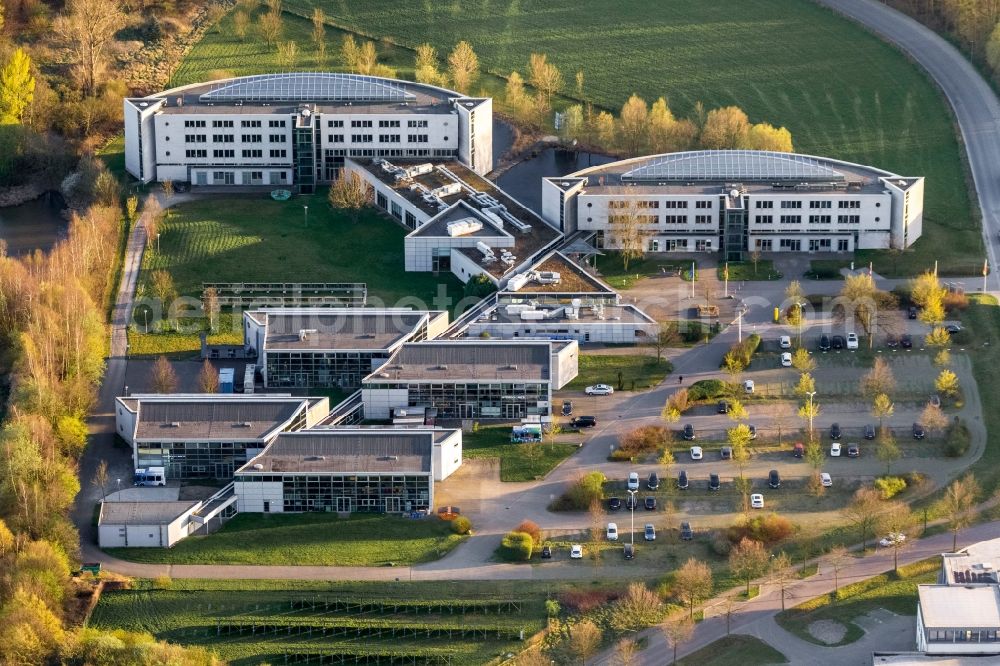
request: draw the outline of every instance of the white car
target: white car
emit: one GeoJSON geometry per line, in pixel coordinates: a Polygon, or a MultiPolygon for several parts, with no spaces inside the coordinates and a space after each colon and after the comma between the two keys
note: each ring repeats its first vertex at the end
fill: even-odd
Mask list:
{"type": "Polygon", "coordinates": [[[830,474],[825,472],[820,474],[821,485],[824,487],[832,487],[832,479],[830,474]]]}
{"type": "Polygon", "coordinates": [[[574,544],[571,548],[570,555],[571,559],[582,559],[583,555],[583,549],[582,545],[574,544]]]}
{"type": "Polygon", "coordinates": [[[785,352],[781,354],[781,365],[784,367],[792,367],[792,356],[790,352],[785,352]]]}
{"type": "Polygon", "coordinates": [[[764,509],[764,498],[762,494],[752,494],[750,497],[751,508],[756,509],[764,509]]]}
{"type": "Polygon", "coordinates": [[[792,345],[791,344],[791,340],[790,336],[780,336],[779,341],[779,345],[781,349],[790,349],[792,345]]]}
{"type": "Polygon", "coordinates": [[[906,540],[906,536],[901,533],[891,533],[879,541],[879,546],[885,548],[894,546],[898,544],[902,544],[906,540]]]}
{"type": "Polygon", "coordinates": [[[852,332],[847,334],[846,343],[846,348],[849,350],[854,350],[858,349],[859,345],[859,340],[857,334],[852,332]]]}
{"type": "Polygon", "coordinates": [[[841,457],[841,446],[839,442],[834,442],[831,444],[830,455],[832,457],[841,457]]]}
{"type": "Polygon", "coordinates": [[[701,460],[703,457],[703,449],[699,446],[692,446],[690,449],[690,455],[692,460],[701,460]]]}
{"type": "Polygon", "coordinates": [[[755,384],[753,380],[744,380],[743,384],[744,390],[746,394],[753,394],[755,390],[755,384]]]}
{"type": "Polygon", "coordinates": [[[616,523],[611,522],[607,526],[607,540],[612,541],[618,541],[618,529],[616,523]]]}
{"type": "Polygon", "coordinates": [[[630,473],[628,478],[627,485],[628,490],[638,490],[639,486],[639,475],[635,472],[630,473]]]}
{"type": "Polygon", "coordinates": [[[585,388],[585,394],[590,395],[610,395],[614,393],[614,390],[612,386],[605,384],[599,384],[595,385],[589,386],[585,388]]]}

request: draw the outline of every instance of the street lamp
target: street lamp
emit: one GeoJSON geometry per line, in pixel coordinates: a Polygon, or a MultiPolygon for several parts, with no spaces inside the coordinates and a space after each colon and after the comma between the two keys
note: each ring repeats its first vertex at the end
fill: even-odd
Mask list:
{"type": "Polygon", "coordinates": [[[157,241],[157,254],[161,253],[160,252],[160,238],[161,234],[158,232],[156,237],[157,241]]]}
{"type": "Polygon", "coordinates": [[[631,506],[631,527],[630,531],[631,537],[630,542],[634,547],[634,514],[636,503],[636,495],[639,490],[627,490],[631,497],[630,508],[631,506]]]}
{"type": "MultiPolygon", "coordinates": [[[[120,493],[120,488],[121,480],[122,479],[118,478],[116,480],[116,495],[119,491],[120,493]]],[[[119,501],[122,498],[118,497],[119,501]]]]}
{"type": "Polygon", "coordinates": [[[814,440],[813,439],[813,418],[814,414],[813,407],[813,398],[817,391],[814,391],[805,393],[809,396],[809,431],[810,441],[814,440]]]}
{"type": "Polygon", "coordinates": [[[148,333],[148,309],[144,308],[143,310],[144,318],[144,333],[148,333]]]}
{"type": "Polygon", "coordinates": [[[304,213],[304,226],[308,227],[308,205],[303,205],[304,213]]]}

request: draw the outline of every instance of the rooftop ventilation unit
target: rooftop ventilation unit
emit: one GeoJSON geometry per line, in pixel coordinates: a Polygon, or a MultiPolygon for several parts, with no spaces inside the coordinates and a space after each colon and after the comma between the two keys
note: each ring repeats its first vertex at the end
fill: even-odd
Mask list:
{"type": "Polygon", "coordinates": [[[238,424],[238,427],[248,428],[252,427],[252,422],[246,421],[245,421],[238,424]]]}
{"type": "Polygon", "coordinates": [[[326,460],[325,456],[312,455],[310,456],[306,456],[304,459],[308,461],[321,461],[326,460]]]}
{"type": "Polygon", "coordinates": [[[429,173],[433,171],[433,165],[430,163],[424,163],[412,166],[405,169],[404,172],[408,177],[413,177],[429,173]]]}
{"type": "Polygon", "coordinates": [[[433,369],[440,370],[448,370],[448,365],[444,364],[439,364],[433,369]]]}
{"type": "Polygon", "coordinates": [[[437,188],[431,191],[433,194],[439,197],[455,195],[462,191],[462,187],[461,183],[453,182],[437,188]]]}
{"type": "Polygon", "coordinates": [[[173,421],[175,422],[169,422],[168,427],[174,428],[178,428],[182,425],[181,424],[180,422],[173,421]]]}
{"type": "Polygon", "coordinates": [[[300,341],[304,341],[308,340],[310,335],[318,334],[318,330],[314,329],[300,329],[298,333],[298,337],[300,341]]]}
{"type": "Polygon", "coordinates": [[[483,256],[483,260],[487,262],[492,261],[496,259],[495,255],[492,249],[485,243],[481,241],[477,241],[476,248],[481,252],[483,256]]]}
{"type": "Polygon", "coordinates": [[[384,456],[379,456],[378,459],[380,461],[398,461],[398,456],[394,455],[386,455],[384,456]]]}
{"type": "Polygon", "coordinates": [[[449,236],[454,237],[470,234],[482,230],[483,226],[482,222],[471,218],[465,218],[447,224],[447,232],[449,236]]]}
{"type": "Polygon", "coordinates": [[[252,465],[252,469],[260,471],[264,469],[264,465],[259,463],[256,463],[252,465]]]}

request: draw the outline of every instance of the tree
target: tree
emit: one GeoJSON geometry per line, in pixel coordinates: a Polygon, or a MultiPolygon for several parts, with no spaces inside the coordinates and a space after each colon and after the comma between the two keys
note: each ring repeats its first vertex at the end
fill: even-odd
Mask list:
{"type": "Polygon", "coordinates": [[[728,416],[731,421],[738,421],[744,420],[747,418],[748,414],[744,406],[741,401],[733,399],[729,401],[729,407],[728,416]]]}
{"type": "Polygon", "coordinates": [[[941,286],[937,276],[932,271],[927,271],[912,280],[910,284],[911,300],[917,305],[922,308],[926,307],[934,301],[942,302],[947,292],[945,288],[941,286]]]}
{"type": "Polygon", "coordinates": [[[762,257],[762,252],[758,249],[753,249],[749,254],[749,256],[754,268],[754,274],[756,277],[758,269],[758,265],[762,257]]]}
{"type": "Polygon", "coordinates": [[[203,291],[202,304],[203,311],[207,314],[209,321],[209,330],[214,331],[216,327],[216,321],[220,311],[220,307],[217,289],[213,287],[209,287],[203,291]]]}
{"type": "Polygon", "coordinates": [[[635,657],[639,648],[635,641],[628,639],[622,639],[616,644],[615,657],[615,666],[632,666],[635,662],[635,657]]]}
{"type": "Polygon", "coordinates": [[[325,28],[325,15],[323,9],[319,7],[314,7],[312,17],[313,30],[312,31],[312,37],[314,45],[317,51],[317,59],[321,67],[325,63],[326,55],[325,28]]]}
{"type": "Polygon", "coordinates": [[[785,298],[791,303],[802,303],[805,299],[805,294],[800,282],[797,280],[792,280],[785,289],[785,298]]]}
{"type": "Polygon", "coordinates": [[[732,428],[727,430],[727,440],[732,448],[732,459],[738,470],[739,476],[742,480],[746,468],[749,463],[750,455],[749,446],[752,436],[748,425],[742,423],[732,428]]]}
{"type": "Polygon", "coordinates": [[[620,144],[630,157],[641,153],[645,144],[648,126],[648,112],[647,103],[636,94],[632,94],[622,107],[619,117],[619,128],[620,144]]]}
{"type": "MultiPolygon", "coordinates": [[[[815,392],[815,381],[810,372],[803,372],[800,376],[794,390],[796,395],[803,398],[807,398],[809,394],[815,392]]],[[[798,351],[802,351],[801,347],[798,351]]]]}
{"type": "Polygon", "coordinates": [[[654,153],[676,152],[686,150],[691,147],[698,132],[698,128],[689,120],[676,120],[665,99],[661,97],[654,102],[650,109],[648,120],[647,134],[650,151],[654,153]]]}
{"type": "Polygon", "coordinates": [[[703,562],[692,557],[676,571],[674,581],[674,590],[677,598],[689,608],[689,617],[693,620],[693,610],[695,605],[711,595],[713,587],[713,580],[711,568],[703,562]]]}
{"type": "Polygon", "coordinates": [[[672,422],[676,422],[681,414],[689,408],[689,395],[687,389],[682,388],[677,390],[667,398],[664,409],[661,415],[665,420],[672,422]]]}
{"type": "Polygon", "coordinates": [[[357,73],[360,56],[360,50],[352,35],[349,33],[343,36],[340,52],[342,64],[346,70],[353,73],[357,73]]]}
{"type": "Polygon", "coordinates": [[[613,244],[618,247],[623,264],[623,268],[627,273],[629,264],[632,259],[641,259],[645,254],[646,245],[645,240],[648,232],[644,227],[647,216],[640,214],[637,202],[631,198],[623,201],[609,202],[609,206],[614,212],[608,215],[609,227],[608,231],[613,244]]]}
{"type": "Polygon", "coordinates": [[[126,200],[126,219],[130,227],[135,223],[138,218],[137,216],[138,206],[138,199],[135,195],[131,195],[126,200]]]}
{"type": "Polygon", "coordinates": [[[241,41],[244,41],[249,31],[249,27],[251,22],[249,14],[246,12],[238,9],[234,14],[233,20],[234,32],[241,41]]]}
{"type": "Polygon", "coordinates": [[[425,43],[417,46],[415,58],[415,79],[419,82],[434,85],[440,85],[444,83],[442,74],[438,71],[438,59],[436,50],[430,43],[425,43]]]}
{"type": "Polygon", "coordinates": [[[882,429],[883,425],[883,420],[892,416],[894,412],[894,406],[889,397],[886,393],[878,393],[873,400],[872,413],[879,421],[879,428],[882,429]]]}
{"type": "Polygon", "coordinates": [[[463,40],[458,43],[449,55],[448,59],[450,76],[456,89],[461,92],[466,94],[478,76],[479,68],[478,57],[468,42],[463,40]]]}
{"type": "Polygon", "coordinates": [[[940,349],[936,354],[933,361],[936,366],[941,367],[946,367],[950,365],[951,359],[950,351],[947,349],[940,349]]]}
{"type": "Polygon", "coordinates": [[[162,309],[166,312],[176,295],[176,291],[171,274],[164,270],[156,270],[151,275],[151,287],[154,297],[160,301],[162,309]]]}
{"type": "Polygon", "coordinates": [[[114,0],[68,0],[63,13],[52,24],[53,31],[63,44],[73,68],[73,73],[80,82],[85,96],[91,97],[95,95],[107,64],[108,52],[114,42],[115,34],[126,24],[126,16],[119,3],[114,0]]]}
{"type": "Polygon", "coordinates": [[[793,579],[794,575],[791,558],[786,553],[782,552],[776,556],[771,557],[770,565],[769,580],[770,583],[777,586],[780,590],[782,611],[785,611],[785,592],[788,582],[793,579]]]}
{"type": "Polygon", "coordinates": [[[889,394],[895,389],[896,381],[892,370],[888,363],[884,358],[878,357],[875,360],[872,368],[862,377],[860,386],[862,394],[869,398],[883,394],[889,394]]]}
{"type": "Polygon", "coordinates": [[[976,504],[981,493],[981,489],[973,474],[966,474],[965,476],[952,482],[946,489],[944,495],[939,503],[940,511],[946,518],[949,529],[953,535],[953,543],[952,552],[957,551],[957,536],[960,531],[970,526],[975,516],[976,504]]]}
{"type": "Polygon", "coordinates": [[[882,500],[878,492],[872,488],[860,488],[855,493],[848,505],[842,509],[842,515],[859,530],[862,542],[862,551],[866,549],[868,531],[872,530],[880,513],[882,500]]]}
{"type": "Polygon", "coordinates": [[[798,410],[798,414],[801,419],[807,423],[809,430],[809,435],[810,441],[813,437],[813,423],[820,413],[820,407],[818,403],[813,400],[809,400],[802,405],[798,410]]]}
{"type": "Polygon", "coordinates": [[[609,112],[601,111],[594,119],[594,131],[601,146],[605,149],[611,149],[615,146],[616,132],[615,119],[609,112]]]}
{"type": "Polygon", "coordinates": [[[730,376],[732,384],[738,384],[740,376],[745,369],[745,364],[742,355],[734,350],[730,350],[723,356],[723,370],[730,376]]]}
{"type": "Polygon", "coordinates": [[[505,87],[505,102],[512,110],[516,118],[526,122],[530,113],[531,102],[526,93],[522,76],[516,71],[512,71],[508,77],[505,87]]]}
{"type": "Polygon", "coordinates": [[[2,35],[4,26],[5,18],[5,10],[4,6],[2,2],[0,2],[0,35],[2,35]]]}
{"type": "Polygon", "coordinates": [[[657,355],[657,363],[661,360],[663,350],[677,343],[680,337],[678,327],[675,322],[662,322],[659,327],[656,334],[653,338],[652,343],[657,355]]]}
{"type": "Polygon", "coordinates": [[[672,663],[676,663],[677,657],[677,652],[679,645],[685,643],[692,637],[695,627],[694,622],[688,617],[681,614],[677,614],[660,625],[665,637],[671,646],[673,651],[672,663]]]}
{"type": "Polygon", "coordinates": [[[879,438],[876,444],[876,455],[879,461],[886,465],[886,475],[889,475],[891,471],[891,465],[902,457],[902,452],[898,445],[895,438],[888,428],[880,428],[879,438]]]}
{"type": "Polygon", "coordinates": [[[605,535],[604,528],[604,513],[601,499],[595,497],[589,504],[588,511],[588,515],[590,527],[589,531],[591,550],[591,556],[596,566],[601,560],[601,553],[600,546],[602,537],[605,535]]]}
{"type": "Polygon", "coordinates": [[[896,538],[891,538],[891,547],[893,551],[894,571],[898,571],[898,552],[907,545],[905,537],[909,536],[915,522],[913,513],[908,505],[902,502],[891,502],[888,506],[883,508],[877,519],[877,525],[880,532],[896,538]]]}
{"type": "Polygon", "coordinates": [[[209,360],[204,359],[199,375],[199,384],[200,388],[203,393],[217,393],[219,389],[219,382],[218,373],[209,360]]]}
{"type": "Polygon", "coordinates": [[[920,418],[920,424],[929,431],[936,434],[942,432],[948,425],[948,418],[938,406],[928,403],[922,411],[920,418]]]}
{"type": "Polygon", "coordinates": [[[896,324],[897,299],[892,294],[878,289],[872,276],[868,272],[845,276],[844,286],[841,291],[835,309],[836,317],[846,322],[854,321],[868,337],[869,349],[873,344],[873,337],[879,326],[896,324]]]}
{"type": "MultiPolygon", "coordinates": [[[[107,461],[105,460],[101,460],[96,469],[92,480],[92,484],[99,489],[102,495],[102,501],[106,500],[106,487],[110,480],[109,475],[107,461]]],[[[3,553],[0,549],[0,557],[2,557],[3,553]]]]}
{"type": "Polygon", "coordinates": [[[0,519],[0,560],[6,557],[14,551],[16,542],[16,538],[3,519],[0,519]]]}
{"type": "Polygon", "coordinates": [[[31,72],[31,60],[22,48],[18,48],[14,52],[7,64],[0,72],[0,125],[15,124],[20,124],[23,119],[25,110],[30,106],[34,98],[35,80],[31,72]]]}
{"type": "Polygon", "coordinates": [[[827,556],[827,560],[834,573],[835,582],[834,597],[836,599],[839,593],[839,573],[851,556],[847,548],[842,545],[838,545],[831,548],[827,556]]]}
{"type": "MultiPolygon", "coordinates": [[[[808,350],[803,347],[799,347],[792,356],[792,366],[801,373],[810,373],[816,368],[817,363],[808,350]]],[[[809,390],[815,390],[814,388],[809,390]]]]}
{"type": "Polygon", "coordinates": [[[373,201],[373,190],[359,174],[353,171],[346,173],[341,170],[330,189],[328,195],[328,202],[333,208],[347,211],[352,221],[356,223],[362,210],[373,201]]]}
{"type": "Polygon", "coordinates": [[[662,619],[663,613],[663,604],[658,594],[648,588],[642,582],[634,582],[629,584],[625,594],[620,597],[615,603],[609,621],[610,627],[619,633],[637,631],[646,627],[654,625],[662,619]]]}
{"type": "Polygon", "coordinates": [[[946,368],[941,370],[935,382],[935,387],[938,392],[949,397],[954,397],[958,395],[960,388],[959,380],[954,372],[946,368]]]}
{"type": "Polygon", "coordinates": [[[951,343],[951,339],[950,335],[944,327],[940,326],[935,326],[925,337],[925,344],[931,347],[948,347],[951,343]]]}
{"type": "Polygon", "coordinates": [[[257,28],[260,35],[267,45],[274,45],[280,40],[283,30],[282,20],[280,14],[270,11],[261,15],[258,19],[257,28]]]}
{"type": "Polygon", "coordinates": [[[372,75],[377,67],[378,62],[376,46],[374,42],[366,40],[361,45],[357,52],[356,66],[358,73],[365,75],[372,75]]]}
{"type": "Polygon", "coordinates": [[[602,632],[594,623],[589,620],[581,620],[572,627],[570,635],[570,649],[581,661],[584,666],[586,665],[587,660],[597,649],[602,639],[602,632]]]}
{"type": "Polygon", "coordinates": [[[715,150],[728,149],[745,149],[748,144],[750,126],[747,116],[739,107],[731,106],[711,110],[708,114],[701,135],[700,141],[702,148],[715,150]]]}
{"type": "Polygon", "coordinates": [[[556,66],[548,61],[546,54],[536,53],[531,53],[529,60],[528,78],[531,84],[535,88],[546,103],[550,103],[552,97],[562,89],[563,85],[562,75],[556,66]]]}
{"type": "Polygon", "coordinates": [[[294,69],[297,58],[298,50],[296,41],[288,41],[278,44],[278,61],[281,66],[286,69],[294,69]]]}
{"type": "Polygon", "coordinates": [[[170,215],[170,203],[175,191],[173,180],[167,179],[162,181],[161,185],[163,193],[165,205],[164,209],[166,217],[169,219],[170,215]]]}
{"type": "Polygon", "coordinates": [[[780,152],[793,152],[791,133],[784,127],[776,128],[766,122],[752,125],[749,129],[747,137],[747,149],[780,152]]]}
{"type": "Polygon", "coordinates": [[[732,573],[739,579],[746,583],[746,595],[749,599],[751,581],[765,572],[769,561],[769,556],[762,543],[759,541],[743,537],[740,541],[731,551],[729,557],[729,566],[732,573]]]}
{"type": "Polygon", "coordinates": [[[166,357],[161,355],[153,365],[151,376],[152,388],[153,392],[158,393],[172,393],[176,392],[178,381],[177,375],[174,369],[166,357]]]}
{"type": "Polygon", "coordinates": [[[584,138],[585,123],[584,118],[583,109],[580,104],[568,106],[563,112],[563,116],[561,134],[564,140],[568,141],[580,140],[584,138]]]}
{"type": "Polygon", "coordinates": [[[817,474],[825,461],[824,453],[819,440],[811,439],[805,443],[804,451],[804,455],[807,462],[817,474]]]}

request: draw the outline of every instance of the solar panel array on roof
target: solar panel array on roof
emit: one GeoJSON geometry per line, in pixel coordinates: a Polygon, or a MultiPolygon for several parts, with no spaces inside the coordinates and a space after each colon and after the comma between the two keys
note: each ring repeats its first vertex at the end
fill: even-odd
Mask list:
{"type": "Polygon", "coordinates": [[[219,87],[201,95],[198,99],[203,102],[240,100],[244,101],[325,102],[406,102],[416,100],[416,96],[401,85],[388,79],[353,74],[314,72],[255,75],[235,78],[227,81],[219,87]]]}
{"type": "Polygon", "coordinates": [[[754,181],[792,181],[797,182],[820,181],[844,181],[844,174],[810,157],[788,153],[745,150],[726,150],[722,151],[696,151],[671,154],[656,157],[621,175],[622,181],[714,181],[731,182],[754,181]]]}

